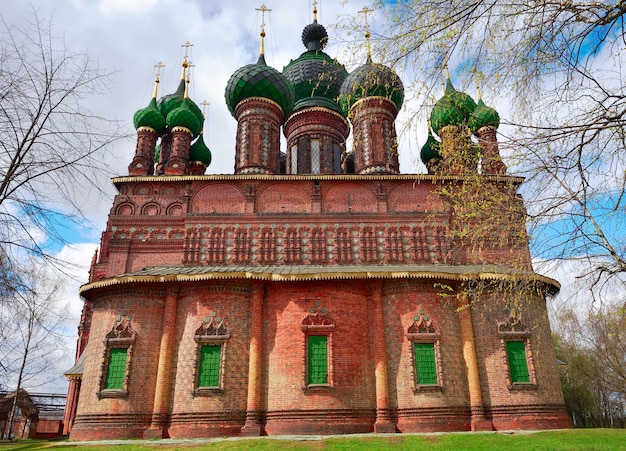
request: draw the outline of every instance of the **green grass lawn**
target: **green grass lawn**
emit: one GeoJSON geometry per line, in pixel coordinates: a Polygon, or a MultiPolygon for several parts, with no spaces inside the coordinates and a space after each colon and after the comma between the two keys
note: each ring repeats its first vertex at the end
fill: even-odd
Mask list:
{"type": "Polygon", "coordinates": [[[459,433],[424,435],[351,436],[304,440],[278,440],[274,438],[208,441],[178,441],[174,440],[156,441],[139,441],[131,440],[103,445],[79,443],[35,440],[22,440],[10,443],[0,443],[0,451],[50,449],[55,451],[69,449],[73,450],[86,449],[91,451],[120,449],[129,450],[204,450],[218,451],[235,450],[259,450],[263,451],[286,450],[335,450],[342,451],[365,450],[388,451],[417,450],[507,450],[541,451],[546,450],[626,450],[626,429],[574,429],[544,432],[507,434],[503,433],[459,433]]]}

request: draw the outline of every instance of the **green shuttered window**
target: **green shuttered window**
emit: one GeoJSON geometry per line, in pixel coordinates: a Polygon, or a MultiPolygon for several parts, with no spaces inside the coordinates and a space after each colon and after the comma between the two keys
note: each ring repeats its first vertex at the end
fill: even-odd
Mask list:
{"type": "Polygon", "coordinates": [[[525,348],[525,341],[507,341],[506,344],[511,380],[512,383],[521,383],[530,382],[530,380],[527,362],[525,348]]]}
{"type": "Polygon", "coordinates": [[[105,385],[105,389],[124,389],[124,378],[126,369],[127,353],[127,348],[112,348],[109,352],[109,360],[105,385]]]}
{"type": "Polygon", "coordinates": [[[308,337],[308,384],[328,384],[328,336],[316,336],[312,335],[308,337]]]}
{"type": "Polygon", "coordinates": [[[438,383],[437,378],[434,344],[432,343],[414,343],[415,360],[417,377],[417,383],[420,385],[433,385],[438,383]]]}
{"type": "Polygon", "coordinates": [[[221,345],[203,345],[201,348],[200,365],[199,372],[198,387],[218,387],[219,385],[220,362],[221,352],[221,345]]]}

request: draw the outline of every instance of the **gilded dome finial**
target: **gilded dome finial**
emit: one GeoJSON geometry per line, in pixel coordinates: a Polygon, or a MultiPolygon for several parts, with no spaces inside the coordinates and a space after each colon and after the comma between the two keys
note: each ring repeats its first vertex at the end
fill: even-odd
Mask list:
{"type": "Polygon", "coordinates": [[[267,8],[265,4],[262,4],[260,8],[255,8],[256,11],[261,11],[262,16],[261,25],[261,31],[260,35],[261,39],[260,46],[260,55],[264,55],[264,39],[266,35],[265,30],[265,22],[264,18],[265,16],[265,12],[269,12],[273,10],[267,8]]]}
{"type": "MultiPolygon", "coordinates": [[[[189,90],[190,78],[190,74],[189,71],[186,75],[185,84],[185,89],[183,98],[189,98],[189,90]]],[[[194,66],[191,61],[186,60],[185,58],[186,65],[184,65],[184,68],[190,68],[194,67],[194,66]]]]}
{"type": "Polygon", "coordinates": [[[477,94],[477,98],[480,100],[482,100],[482,97],[480,87],[477,81],[476,86],[477,94]]]}
{"type": "Polygon", "coordinates": [[[368,17],[368,13],[373,12],[374,10],[366,6],[361,10],[357,12],[359,13],[363,13],[365,17],[365,27],[366,31],[365,36],[366,40],[367,58],[369,62],[371,59],[371,54],[370,39],[371,35],[369,30],[368,17]]]}
{"type": "Polygon", "coordinates": [[[316,22],[317,22],[317,15],[318,11],[317,6],[317,0],[314,0],[313,3],[313,21],[316,22]]]}
{"type": "Polygon", "coordinates": [[[187,74],[186,69],[190,66],[190,62],[188,60],[188,54],[189,48],[193,46],[189,41],[186,41],[185,43],[181,45],[181,47],[185,47],[185,53],[183,58],[182,67],[182,71],[181,80],[186,80],[187,78],[187,74]]]}
{"type": "MultiPolygon", "coordinates": [[[[199,104],[202,106],[202,114],[203,118],[205,121],[207,120],[207,116],[206,112],[207,108],[210,104],[208,101],[204,100],[199,104]]],[[[203,127],[202,126],[201,133],[203,133],[203,127]]],[[[203,125],[204,127],[204,122],[203,125]]]]}
{"type": "Polygon", "coordinates": [[[166,66],[160,61],[154,66],[156,68],[155,85],[153,94],[153,98],[155,99],[157,98],[158,90],[158,86],[160,82],[160,73],[161,69],[166,66]]]}

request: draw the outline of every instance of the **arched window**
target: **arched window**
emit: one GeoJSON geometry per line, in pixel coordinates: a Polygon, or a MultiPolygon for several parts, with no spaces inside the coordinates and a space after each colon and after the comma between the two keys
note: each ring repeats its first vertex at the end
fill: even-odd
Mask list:
{"type": "Polygon", "coordinates": [[[508,384],[509,390],[530,389],[538,389],[531,346],[531,334],[525,324],[518,318],[512,314],[505,320],[497,323],[498,333],[500,338],[502,353],[504,359],[508,370],[508,384]]]}
{"type": "MultiPolygon", "coordinates": [[[[333,387],[332,337],[335,326],[333,320],[328,316],[325,308],[312,308],[309,313],[302,322],[301,328],[304,333],[304,367],[303,372],[304,386],[305,390],[310,389],[321,389],[333,387]]],[[[319,307],[319,301],[316,301],[316,307],[319,307]]]]}
{"type": "Polygon", "coordinates": [[[442,390],[442,372],[440,346],[440,333],[429,316],[425,315],[421,311],[413,317],[413,323],[408,327],[406,336],[411,345],[411,351],[412,371],[414,383],[414,393],[425,391],[438,391],[442,390]]]}
{"type": "Polygon", "coordinates": [[[209,395],[216,392],[222,392],[224,388],[224,367],[226,355],[226,344],[230,337],[230,332],[222,318],[218,317],[215,312],[211,312],[211,316],[205,319],[198,329],[194,332],[194,340],[197,344],[196,359],[195,386],[194,395],[209,395]]]}
{"type": "Polygon", "coordinates": [[[112,330],[105,336],[104,343],[105,347],[102,359],[100,381],[100,389],[97,394],[98,398],[124,398],[128,396],[128,386],[133,345],[137,335],[131,325],[131,317],[123,312],[116,316],[112,330]]]}

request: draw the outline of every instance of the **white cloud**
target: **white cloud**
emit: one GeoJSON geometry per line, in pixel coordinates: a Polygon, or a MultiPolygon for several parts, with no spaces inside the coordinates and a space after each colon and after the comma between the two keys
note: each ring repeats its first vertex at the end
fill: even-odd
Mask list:
{"type": "Polygon", "coordinates": [[[98,6],[98,10],[105,16],[123,15],[138,16],[148,14],[161,3],[161,0],[134,0],[130,1],[126,0],[101,0],[98,6]]]}

